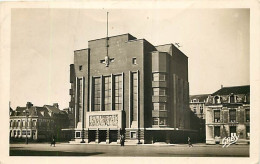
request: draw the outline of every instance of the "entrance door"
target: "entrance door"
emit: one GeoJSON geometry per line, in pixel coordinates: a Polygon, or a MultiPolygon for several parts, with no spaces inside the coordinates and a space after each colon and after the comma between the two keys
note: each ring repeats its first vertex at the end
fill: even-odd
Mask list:
{"type": "Polygon", "coordinates": [[[230,126],[230,134],[231,138],[232,136],[236,136],[236,126],[230,126]]]}
{"type": "Polygon", "coordinates": [[[88,133],[88,141],[90,142],[94,142],[95,140],[96,135],[96,131],[94,130],[89,130],[88,133]]]}
{"type": "Polygon", "coordinates": [[[111,142],[117,142],[117,135],[118,131],[116,130],[111,130],[109,133],[110,137],[109,135],[110,141],[111,142]]]}
{"type": "Polygon", "coordinates": [[[100,130],[99,133],[99,142],[106,142],[106,130],[100,130]]]}

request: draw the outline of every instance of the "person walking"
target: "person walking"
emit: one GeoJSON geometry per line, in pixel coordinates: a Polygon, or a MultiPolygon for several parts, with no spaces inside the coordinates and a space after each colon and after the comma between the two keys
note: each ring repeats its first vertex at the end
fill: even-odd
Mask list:
{"type": "Polygon", "coordinates": [[[120,137],[120,140],[121,146],[124,146],[124,137],[123,133],[120,137]]]}
{"type": "Polygon", "coordinates": [[[188,145],[189,147],[193,147],[192,142],[191,144],[191,139],[192,138],[188,137],[188,145]]]}
{"type": "Polygon", "coordinates": [[[52,135],[51,144],[50,146],[54,146],[55,148],[55,137],[53,136],[52,135]]]}

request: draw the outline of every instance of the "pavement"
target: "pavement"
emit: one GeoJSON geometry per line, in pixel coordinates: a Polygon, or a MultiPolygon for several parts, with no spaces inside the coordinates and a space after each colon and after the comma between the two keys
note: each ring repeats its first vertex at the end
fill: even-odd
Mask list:
{"type": "Polygon", "coordinates": [[[53,147],[48,143],[29,143],[28,145],[21,143],[23,144],[10,144],[10,156],[110,156],[141,157],[249,157],[249,145],[231,145],[225,149],[220,145],[207,145],[204,143],[193,144],[193,147],[190,147],[186,144],[155,144],[127,145],[123,147],[119,145],[115,144],[79,144],[57,143],[55,147],[53,147]]]}

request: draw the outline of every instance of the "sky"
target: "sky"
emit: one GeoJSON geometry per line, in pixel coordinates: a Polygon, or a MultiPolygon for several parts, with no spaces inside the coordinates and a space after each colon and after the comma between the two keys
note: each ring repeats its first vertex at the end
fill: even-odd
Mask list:
{"type": "Polygon", "coordinates": [[[95,39],[106,37],[106,12],[109,11],[109,36],[113,36],[122,34],[129,33],[139,39],[144,38],[155,46],[170,43],[180,43],[181,47],[179,49],[189,57],[189,80],[190,94],[210,94],[220,89],[221,85],[226,86],[230,86],[249,85],[249,59],[250,55],[249,48],[250,13],[248,9],[156,9],[151,10],[139,9],[111,9],[109,10],[99,9],[25,9],[12,9],[11,18],[11,42],[10,95],[11,107],[15,109],[18,106],[24,106],[29,101],[38,107],[47,104],[59,103],[61,109],[68,108],[70,100],[69,65],[73,63],[73,58],[74,50],[88,48],[88,41],[95,39]]]}

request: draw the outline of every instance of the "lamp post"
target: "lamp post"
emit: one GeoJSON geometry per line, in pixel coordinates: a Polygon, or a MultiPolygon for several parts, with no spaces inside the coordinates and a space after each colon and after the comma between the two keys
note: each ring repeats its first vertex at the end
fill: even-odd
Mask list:
{"type": "Polygon", "coordinates": [[[28,144],[28,137],[27,133],[28,125],[28,120],[29,112],[28,107],[25,112],[26,116],[26,144],[28,144]]]}

